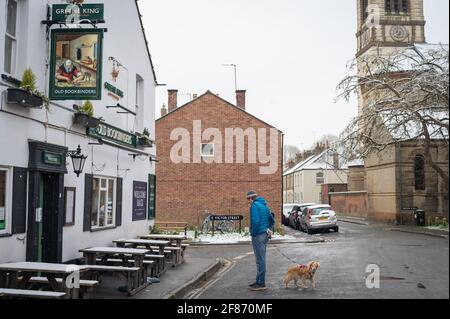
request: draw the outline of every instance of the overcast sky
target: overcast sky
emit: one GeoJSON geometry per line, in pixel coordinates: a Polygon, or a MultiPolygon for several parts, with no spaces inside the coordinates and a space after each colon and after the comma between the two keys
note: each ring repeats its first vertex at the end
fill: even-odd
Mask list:
{"type": "MultiPolygon", "coordinates": [[[[285,144],[293,144],[303,149],[311,147],[315,141],[325,134],[339,134],[349,121],[357,113],[356,101],[349,104],[344,102],[335,103],[336,85],[347,73],[346,65],[354,56],[356,48],[356,2],[351,0],[140,0],[140,5],[158,80],[168,86],[157,88],[156,111],[159,118],[161,105],[167,102],[167,89],[179,89],[179,106],[189,101],[189,97],[181,94],[203,93],[208,89],[235,104],[233,69],[221,66],[224,62],[238,64],[238,89],[247,89],[247,111],[285,132],[285,144]]],[[[449,43],[449,0],[425,0],[426,34],[428,43],[449,43]]]]}

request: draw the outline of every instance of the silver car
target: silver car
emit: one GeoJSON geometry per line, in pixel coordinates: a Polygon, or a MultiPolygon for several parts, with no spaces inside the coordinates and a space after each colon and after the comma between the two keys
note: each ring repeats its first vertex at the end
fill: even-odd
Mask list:
{"type": "Polygon", "coordinates": [[[305,208],[302,212],[300,219],[300,229],[310,234],[311,234],[318,230],[329,230],[331,229],[335,232],[339,232],[338,220],[335,212],[330,205],[324,205],[319,205],[309,206],[305,208]]]}

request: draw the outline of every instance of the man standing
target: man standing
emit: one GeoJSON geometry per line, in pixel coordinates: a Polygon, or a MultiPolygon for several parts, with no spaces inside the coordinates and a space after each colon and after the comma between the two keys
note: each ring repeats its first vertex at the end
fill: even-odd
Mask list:
{"type": "Polygon", "coordinates": [[[266,250],[268,242],[272,235],[271,229],[274,225],[275,221],[267,204],[263,197],[258,197],[257,191],[251,191],[247,193],[247,199],[251,207],[250,210],[250,232],[252,237],[252,241],[257,267],[257,271],[256,282],[250,285],[249,289],[253,291],[261,291],[267,289],[265,284],[266,262],[266,250]]]}

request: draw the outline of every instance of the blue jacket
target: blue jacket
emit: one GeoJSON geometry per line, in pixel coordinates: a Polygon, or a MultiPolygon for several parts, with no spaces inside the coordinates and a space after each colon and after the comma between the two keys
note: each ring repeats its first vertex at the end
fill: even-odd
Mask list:
{"type": "Polygon", "coordinates": [[[274,226],[275,221],[267,204],[265,199],[259,196],[253,203],[250,209],[250,232],[252,236],[256,236],[265,233],[274,226]]]}

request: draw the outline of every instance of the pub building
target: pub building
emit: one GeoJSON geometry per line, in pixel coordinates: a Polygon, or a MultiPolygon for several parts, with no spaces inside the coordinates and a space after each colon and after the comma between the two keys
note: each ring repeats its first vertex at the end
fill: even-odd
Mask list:
{"type": "Polygon", "coordinates": [[[80,257],[79,249],[95,246],[109,246],[117,238],[131,238],[147,233],[155,215],[155,133],[155,90],[158,85],[137,1],[133,0],[76,1],[80,4],[59,0],[0,0],[0,151],[0,263],[26,261],[53,262],[71,262],[80,257]],[[35,88],[30,77],[30,68],[35,77],[35,88]]]}

